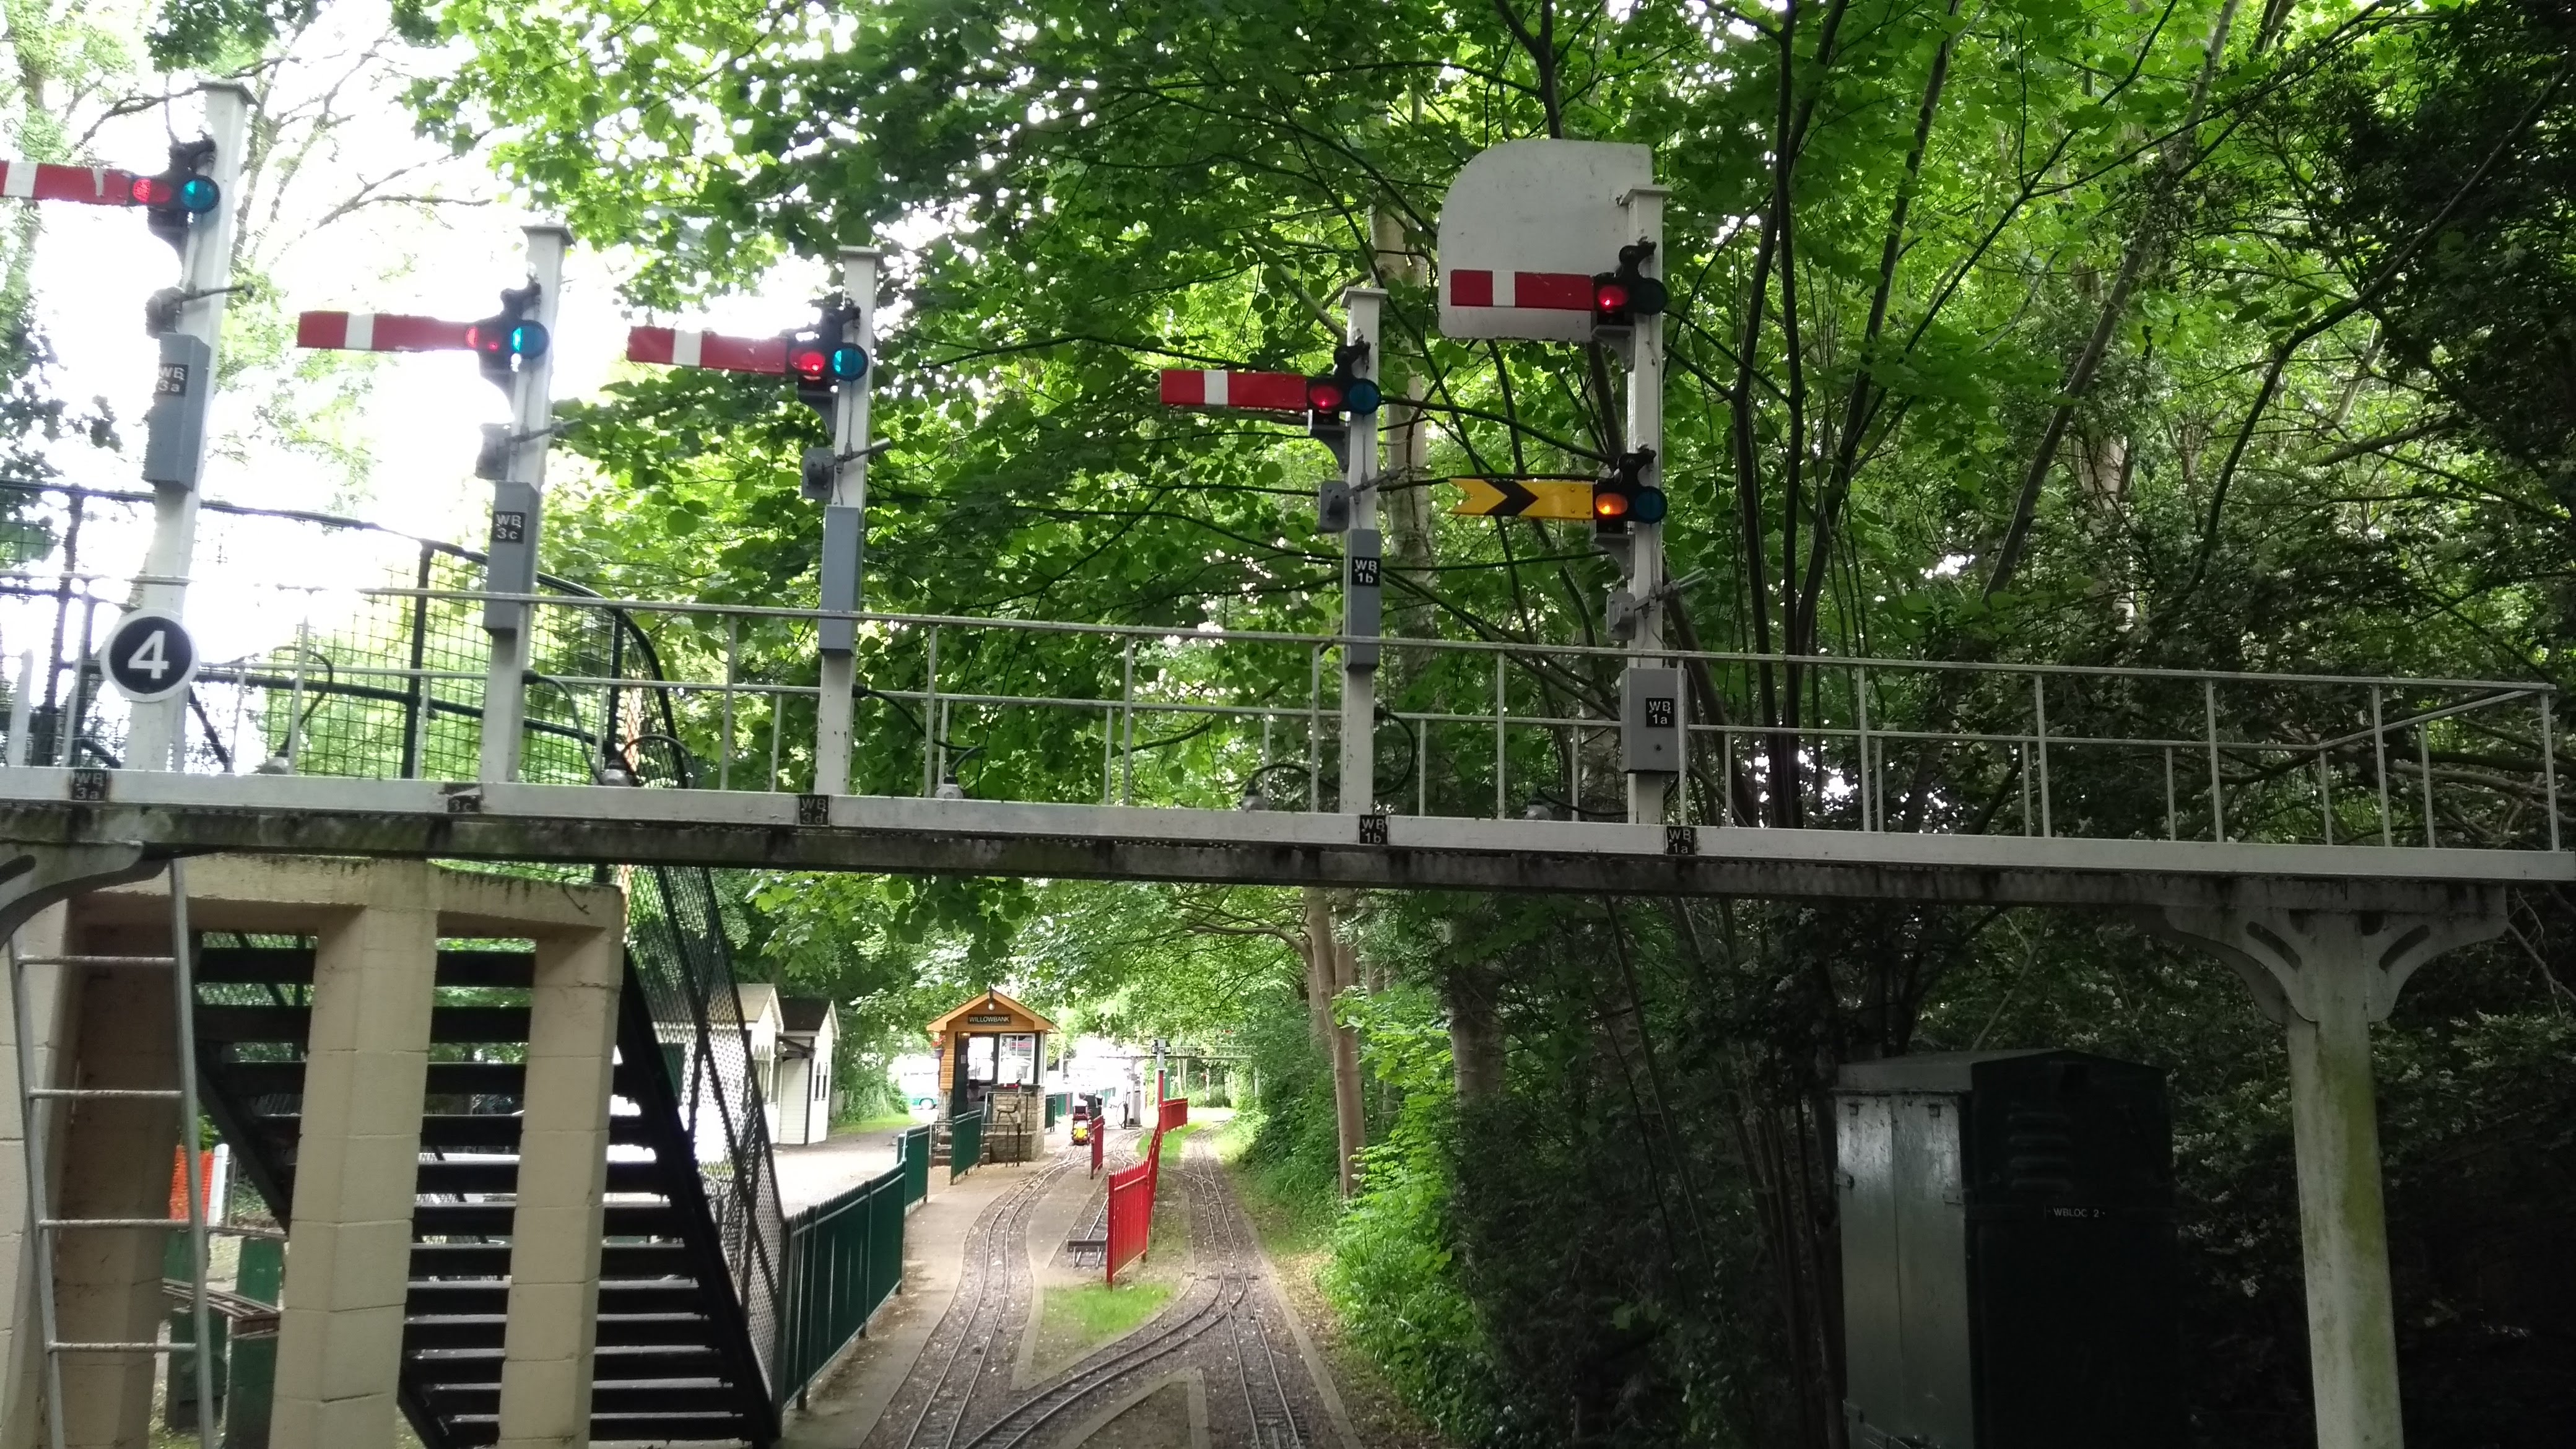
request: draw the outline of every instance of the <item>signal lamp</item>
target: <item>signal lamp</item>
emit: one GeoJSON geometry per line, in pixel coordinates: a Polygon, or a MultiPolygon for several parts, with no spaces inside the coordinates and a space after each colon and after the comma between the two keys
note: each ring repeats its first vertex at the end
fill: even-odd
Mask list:
{"type": "Polygon", "coordinates": [[[1362,415],[1373,414],[1382,404],[1382,391],[1375,380],[1358,375],[1357,368],[1368,356],[1366,343],[1349,343],[1335,348],[1333,372],[1308,379],[1306,391],[1309,411],[1327,417],[1345,412],[1362,415]]]}
{"type": "Polygon", "coordinates": [[[819,318],[814,328],[793,334],[787,345],[787,365],[799,400],[829,422],[834,419],[838,386],[866,378],[872,361],[862,346],[842,340],[849,326],[859,318],[858,309],[836,298],[819,304],[819,318]]]}
{"type": "Polygon", "coordinates": [[[469,347],[488,358],[530,359],[544,355],[550,344],[550,334],[543,324],[532,319],[495,318],[468,325],[467,336],[469,347]]]}
{"type": "Polygon", "coordinates": [[[210,179],[202,176],[191,176],[178,180],[165,176],[136,176],[129,187],[132,204],[158,208],[174,208],[196,216],[214,210],[220,198],[219,186],[210,179]]]}
{"type": "Polygon", "coordinates": [[[550,345],[550,333],[543,323],[528,315],[539,300],[539,286],[533,281],[523,287],[501,292],[502,311],[468,325],[466,336],[468,347],[475,352],[483,375],[507,392],[522,364],[544,357],[550,345]]]}
{"type": "Polygon", "coordinates": [[[798,343],[792,347],[789,356],[789,366],[803,385],[856,381],[865,377],[869,367],[869,359],[864,349],[852,343],[828,347],[811,343],[798,343]]]}
{"type": "Polygon", "coordinates": [[[1639,449],[1619,456],[1595,483],[1591,502],[1597,536],[1614,536],[1626,533],[1631,523],[1655,524],[1665,520],[1669,505],[1664,491],[1647,480],[1657,454],[1651,449],[1639,449]]]}
{"type": "Polygon", "coordinates": [[[221,200],[219,184],[201,173],[214,161],[215,145],[209,138],[171,145],[167,170],[156,176],[136,176],[129,182],[129,202],[145,208],[147,228],[176,248],[184,249],[193,220],[214,210],[221,200]]]}
{"type": "Polygon", "coordinates": [[[1644,274],[1641,267],[1655,251],[1653,243],[1642,241],[1621,248],[1617,270],[1596,275],[1593,280],[1593,313],[1596,325],[1608,327],[1629,326],[1635,318],[1663,314],[1670,300],[1664,282],[1644,274]]]}

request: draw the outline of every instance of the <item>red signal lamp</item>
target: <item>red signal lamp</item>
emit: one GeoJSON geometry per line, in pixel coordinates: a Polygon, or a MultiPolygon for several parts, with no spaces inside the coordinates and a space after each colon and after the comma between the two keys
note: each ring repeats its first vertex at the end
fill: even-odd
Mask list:
{"type": "Polygon", "coordinates": [[[497,360],[505,369],[511,358],[527,359],[543,356],[551,339],[543,324],[532,319],[516,319],[501,317],[470,324],[465,333],[469,347],[487,359],[497,360]]]}
{"type": "Polygon", "coordinates": [[[1321,414],[1337,414],[1344,410],[1347,400],[1345,389],[1337,378],[1327,376],[1311,378],[1306,383],[1306,397],[1309,410],[1321,414]]]}
{"type": "Polygon", "coordinates": [[[174,209],[200,216],[214,209],[221,196],[216,182],[202,176],[175,177],[162,175],[132,177],[129,192],[132,204],[167,210],[174,209]]]}
{"type": "Polygon", "coordinates": [[[791,347],[788,360],[790,370],[802,381],[808,383],[827,383],[830,378],[830,360],[827,349],[817,346],[798,345],[791,347]]]}

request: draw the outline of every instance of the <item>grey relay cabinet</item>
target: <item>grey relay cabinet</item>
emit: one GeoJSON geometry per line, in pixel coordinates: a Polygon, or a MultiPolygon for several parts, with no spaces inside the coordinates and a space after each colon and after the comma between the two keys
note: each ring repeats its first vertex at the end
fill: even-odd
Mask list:
{"type": "Polygon", "coordinates": [[[2162,1072],[2151,1067],[2070,1051],[1931,1054],[1844,1066],[1836,1095],[1847,1376],[1846,1415],[1855,1449],[2174,1449],[2183,1442],[2170,1129],[2162,1072]]]}

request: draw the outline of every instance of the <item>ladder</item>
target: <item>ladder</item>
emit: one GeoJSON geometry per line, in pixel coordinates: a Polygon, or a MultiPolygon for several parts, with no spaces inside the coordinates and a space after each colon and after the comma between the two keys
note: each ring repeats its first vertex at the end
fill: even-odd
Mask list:
{"type": "Polygon", "coordinates": [[[199,1116],[191,937],[182,862],[174,857],[168,865],[172,950],[169,956],[88,956],[20,957],[14,937],[9,941],[11,998],[16,1034],[20,1111],[23,1124],[29,1218],[37,1250],[33,1264],[44,1350],[45,1400],[50,1449],[66,1449],[62,1361],[68,1355],[152,1355],[187,1352],[193,1360],[197,1400],[197,1435],[200,1449],[216,1449],[216,1401],[213,1390],[208,1275],[208,1233],[195,1137],[199,1116]],[[55,1285],[56,1245],[65,1232],[171,1229],[183,1224],[168,1218],[55,1218],[51,1201],[46,1147],[47,1103],[91,1101],[169,1101],[177,1108],[174,1139],[183,1168],[190,1250],[193,1343],[65,1341],[60,1335],[55,1285]],[[25,975],[30,968],[166,971],[172,980],[179,1084],[176,1089],[110,1089],[47,1086],[39,1081],[34,1059],[38,1036],[25,975]]]}

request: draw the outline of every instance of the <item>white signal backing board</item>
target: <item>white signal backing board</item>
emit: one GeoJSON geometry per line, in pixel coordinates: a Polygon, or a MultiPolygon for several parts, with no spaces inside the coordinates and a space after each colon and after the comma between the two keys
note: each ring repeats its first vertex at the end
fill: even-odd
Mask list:
{"type": "Polygon", "coordinates": [[[1511,338],[1576,342],[1591,340],[1587,279],[1616,268],[1619,247],[1637,241],[1622,200],[1631,190],[1654,185],[1651,149],[1643,145],[1548,139],[1507,142],[1472,158],[1455,178],[1441,209],[1437,242],[1440,282],[1439,328],[1445,336],[1466,338],[1511,338]]]}

